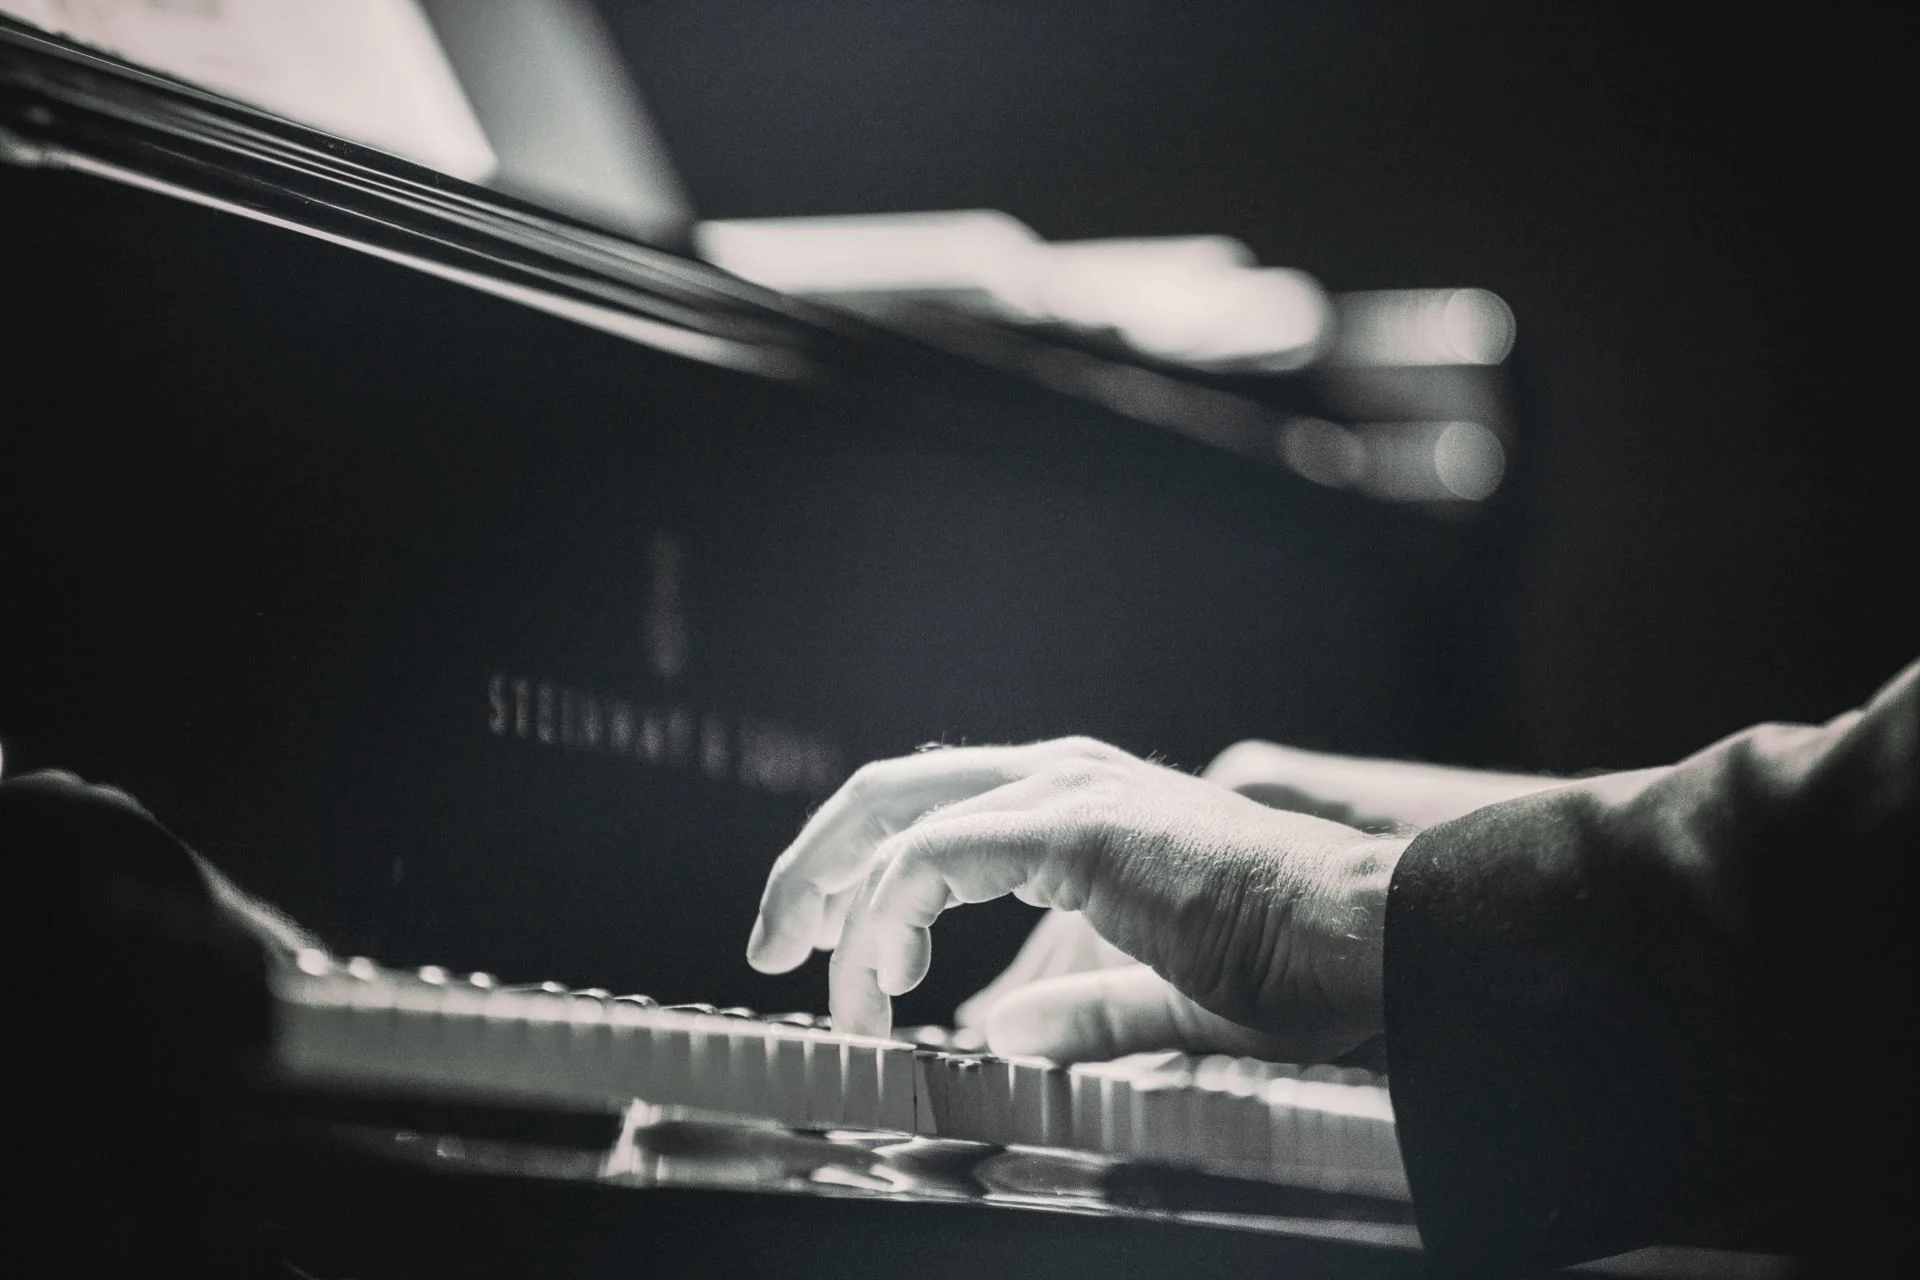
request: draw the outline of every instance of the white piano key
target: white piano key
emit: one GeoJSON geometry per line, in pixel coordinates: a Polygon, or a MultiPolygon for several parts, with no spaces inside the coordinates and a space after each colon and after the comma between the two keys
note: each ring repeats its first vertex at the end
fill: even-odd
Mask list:
{"type": "Polygon", "coordinates": [[[1368,1112],[1366,1103],[1367,1087],[1356,1083],[1335,1084],[1342,1094],[1337,1109],[1333,1110],[1332,1141],[1335,1157],[1343,1167],[1371,1176],[1376,1170],[1374,1151],[1374,1131],[1376,1124],[1368,1112]]]}
{"type": "Polygon", "coordinates": [[[1318,1103],[1330,1142],[1325,1166],[1343,1179],[1347,1189],[1404,1199],[1410,1198],[1395,1131],[1390,1099],[1384,1086],[1372,1084],[1327,1085],[1329,1091],[1318,1103]]]}
{"type": "Polygon", "coordinates": [[[928,1137],[946,1136],[946,1117],[944,1113],[944,1082],[941,1063],[942,1055],[939,1051],[916,1048],[913,1053],[915,1101],[915,1134],[928,1137]]]}
{"type": "Polygon", "coordinates": [[[1231,1108],[1236,1101],[1228,1088],[1233,1060],[1223,1055],[1212,1055],[1201,1059],[1195,1064],[1190,1087],[1193,1093],[1190,1103],[1190,1133],[1187,1156],[1193,1165],[1213,1172],[1231,1173],[1238,1163],[1233,1147],[1238,1117],[1231,1108]]]}
{"type": "Polygon", "coordinates": [[[914,1133],[918,1131],[915,1091],[916,1071],[914,1045],[898,1041],[885,1044],[879,1050],[879,1084],[880,1090],[877,1128],[902,1133],[914,1133]]]}
{"type": "Polygon", "coordinates": [[[1043,1060],[1029,1058],[1010,1057],[1001,1059],[1007,1103],[1003,1118],[1003,1143],[1037,1145],[1043,1141],[1044,1119],[1044,1096],[1039,1088],[1037,1067],[1043,1060]]]}
{"type": "Polygon", "coordinates": [[[1113,1092],[1115,1106],[1114,1117],[1121,1131],[1115,1149],[1129,1151],[1143,1159],[1161,1159],[1171,1140],[1168,1127],[1182,1102],[1174,1096],[1184,1087],[1186,1055],[1170,1051],[1135,1054],[1114,1061],[1118,1086],[1113,1092]],[[1143,1090],[1155,1094],[1146,1111],[1135,1095],[1143,1090]],[[1149,1113],[1155,1122],[1144,1129],[1138,1122],[1149,1113]]]}
{"type": "Polygon", "coordinates": [[[568,1043],[565,1050],[565,1077],[572,1096],[567,1100],[583,1103],[617,1100],[618,1089],[612,1060],[613,1036],[604,1006],[595,1000],[571,999],[568,1014],[568,1043]]]}
{"type": "Polygon", "coordinates": [[[1102,1094],[1102,1079],[1094,1064],[1081,1063],[1070,1066],[1067,1071],[1070,1114],[1068,1144],[1075,1149],[1092,1152],[1101,1152],[1103,1138],[1101,1118],[1102,1094]]]}
{"type": "Polygon", "coordinates": [[[933,1087],[936,1111],[944,1137],[973,1140],[976,1128],[975,1105],[975,1079],[979,1070],[978,1060],[968,1055],[943,1053],[938,1056],[930,1081],[933,1087]]]}
{"type": "Polygon", "coordinates": [[[1326,1189],[1340,1189],[1335,1185],[1339,1180],[1337,1167],[1331,1162],[1334,1124],[1326,1109],[1330,1086],[1322,1079],[1304,1078],[1296,1083],[1292,1097],[1295,1120],[1295,1145],[1291,1155],[1291,1165],[1301,1179],[1326,1189]]]}
{"type": "Polygon", "coordinates": [[[765,1117],[769,1107],[769,1064],[768,1051],[772,1036],[762,1024],[736,1019],[726,1033],[729,1041],[729,1089],[726,1109],[733,1114],[752,1117],[765,1117]]]}
{"type": "Polygon", "coordinates": [[[653,1029],[641,1011],[633,1006],[616,1003],[609,1008],[608,1019],[611,1065],[611,1090],[614,1097],[623,1102],[646,1097],[654,1078],[653,1029]]]}
{"type": "Polygon", "coordinates": [[[1300,1082],[1283,1074],[1267,1081],[1260,1095],[1267,1111],[1269,1130],[1269,1176],[1280,1181],[1288,1181],[1295,1165],[1300,1147],[1299,1120],[1294,1098],[1300,1082]]]}
{"type": "Polygon", "coordinates": [[[692,1105],[709,1110],[728,1111],[730,1099],[732,1040],[723,1028],[713,1026],[704,1019],[694,1033],[696,1067],[693,1076],[695,1100],[692,1105]]]}
{"type": "Polygon", "coordinates": [[[497,991],[478,991],[474,1016],[465,1023],[465,1055],[473,1087],[477,1092],[495,1092],[509,1088],[520,1065],[518,1046],[512,1043],[510,1030],[514,1025],[509,1009],[509,997],[497,991]]]}
{"type": "Polygon", "coordinates": [[[1047,1062],[1037,1068],[1038,1090],[1042,1098],[1043,1131],[1040,1141],[1046,1146],[1066,1146],[1070,1141],[1073,1114],[1067,1070],[1059,1063],[1047,1062]]]}
{"type": "Polygon", "coordinates": [[[843,1049],[837,1038],[826,1032],[813,1032],[806,1041],[806,1074],[808,1093],[807,1125],[816,1128],[836,1128],[842,1125],[845,1113],[843,1098],[843,1049]]]}
{"type": "Polygon", "coordinates": [[[791,1127],[800,1128],[808,1124],[810,1116],[810,1097],[806,1065],[808,1032],[792,1026],[774,1025],[769,1028],[770,1077],[768,1082],[769,1112],[773,1118],[791,1127]]]}
{"type": "Polygon", "coordinates": [[[1005,1058],[1011,1100],[1008,1115],[1008,1141],[1035,1146],[1065,1146],[1069,1139],[1070,1103],[1067,1072],[1057,1064],[1045,1059],[1026,1057],[1005,1058]]]}
{"type": "Polygon", "coordinates": [[[1004,1059],[990,1056],[980,1057],[978,1125],[976,1139],[1003,1145],[1014,1142],[1014,1117],[1013,1064],[1004,1059]]]}
{"type": "Polygon", "coordinates": [[[655,1105],[689,1105],[692,1097],[693,1041],[691,1028],[679,1019],[669,1020],[663,1018],[656,1026],[652,1039],[654,1070],[650,1084],[650,1091],[643,1096],[644,1100],[655,1105]]]}
{"type": "MultiPolygon", "coordinates": [[[[1129,1078],[1133,1069],[1123,1060],[1086,1065],[1082,1069],[1086,1088],[1092,1094],[1092,1113],[1084,1136],[1076,1128],[1076,1144],[1084,1138],[1084,1149],[1118,1156],[1130,1153],[1131,1113],[1129,1078]]],[[[1080,1110],[1076,1106],[1076,1124],[1080,1119],[1080,1110]]]]}
{"type": "Polygon", "coordinates": [[[1130,1156],[1136,1152],[1132,1127],[1132,1104],[1133,1076],[1125,1071],[1105,1073],[1102,1078],[1102,1142],[1105,1150],[1116,1155],[1130,1156]]]}
{"type": "Polygon", "coordinates": [[[1236,1150],[1243,1177],[1266,1178],[1271,1167],[1272,1133],[1266,1101],[1263,1092],[1270,1075],[1260,1061],[1242,1058],[1236,1061],[1229,1082],[1229,1089],[1234,1099],[1236,1150]]]}
{"type": "Polygon", "coordinates": [[[1162,1163],[1181,1163],[1184,1153],[1185,1105],[1188,1091],[1177,1079],[1169,1075],[1154,1073],[1130,1080],[1127,1095],[1129,1118],[1128,1150],[1135,1158],[1162,1163]]]}
{"type": "Polygon", "coordinates": [[[848,1128],[871,1129],[878,1125],[880,1109],[879,1041],[862,1038],[845,1037],[842,1041],[843,1054],[842,1083],[842,1124],[848,1128]]]}

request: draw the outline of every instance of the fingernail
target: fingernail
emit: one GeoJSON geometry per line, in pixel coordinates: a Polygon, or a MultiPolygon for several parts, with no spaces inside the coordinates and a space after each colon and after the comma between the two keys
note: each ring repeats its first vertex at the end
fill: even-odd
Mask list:
{"type": "Polygon", "coordinates": [[[764,917],[757,916],[751,931],[747,947],[747,956],[750,964],[759,964],[766,944],[766,927],[764,917]]]}

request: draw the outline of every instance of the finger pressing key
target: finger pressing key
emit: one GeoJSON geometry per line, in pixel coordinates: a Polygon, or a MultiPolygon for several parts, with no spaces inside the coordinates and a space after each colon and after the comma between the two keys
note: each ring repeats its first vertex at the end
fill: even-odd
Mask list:
{"type": "Polygon", "coordinates": [[[873,763],[863,767],[822,806],[771,869],[748,946],[748,962],[765,973],[785,972],[799,965],[818,941],[834,938],[827,899],[854,886],[866,871],[879,845],[937,807],[977,795],[1032,772],[1037,763],[1060,751],[1057,744],[1041,743],[1022,746],[957,748],[873,763]]]}
{"type": "MultiPolygon", "coordinates": [[[[911,990],[924,978],[930,958],[929,926],[952,904],[984,902],[1013,893],[1036,905],[1052,905],[1057,891],[1072,899],[1078,894],[1044,873],[1049,853],[1068,851],[1078,840],[1070,825],[1048,811],[987,811],[937,815],[888,842],[875,859],[884,870],[873,891],[868,913],[879,983],[891,995],[911,990]]],[[[988,804],[1019,789],[1010,785],[971,803],[988,804]]]]}
{"type": "Polygon", "coordinates": [[[835,1033],[883,1037],[891,1034],[891,999],[878,981],[874,930],[870,910],[871,893],[885,867],[875,864],[849,904],[845,928],[829,966],[829,1012],[835,1033]]]}

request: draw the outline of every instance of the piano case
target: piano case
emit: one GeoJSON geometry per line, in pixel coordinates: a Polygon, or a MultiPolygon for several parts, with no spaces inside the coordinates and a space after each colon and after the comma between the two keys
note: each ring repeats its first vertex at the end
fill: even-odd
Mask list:
{"type": "MultiPolygon", "coordinates": [[[[697,262],[635,244],[6,24],[0,25],[0,220],[7,250],[6,443],[0,514],[6,557],[0,728],[9,772],[57,766],[129,789],[186,841],[346,953],[769,1008],[818,1005],[821,971],[761,977],[740,958],[764,870],[807,812],[860,761],[918,746],[1086,733],[1193,768],[1245,735],[1383,754],[1433,752],[1466,694],[1486,531],[1331,491],[1014,376],[756,289],[697,262]]],[[[1229,1274],[1290,1260],[1301,1274],[1401,1274],[1418,1261],[1407,1246],[1059,1214],[985,1212],[977,1204],[799,1200],[660,1188],[647,1194],[470,1163],[451,1181],[391,1152],[265,1143],[243,1188],[259,1221],[337,1236],[345,1274],[646,1274],[657,1271],[1165,1274],[1174,1267],[1229,1274]]],[[[938,1021],[1006,961],[1032,912],[1006,902],[943,929],[934,979],[900,1006],[903,1021],[938,1021]]]]}

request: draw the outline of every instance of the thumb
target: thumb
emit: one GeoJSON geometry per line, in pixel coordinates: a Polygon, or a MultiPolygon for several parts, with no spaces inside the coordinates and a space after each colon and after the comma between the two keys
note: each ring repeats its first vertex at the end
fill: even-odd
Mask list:
{"type": "Polygon", "coordinates": [[[1137,964],[1036,981],[1003,996],[989,1013],[985,1032],[992,1053],[1003,1056],[1038,1056],[1063,1061],[1105,1060],[1139,1052],[1174,1050],[1197,1054],[1222,1053],[1271,1058],[1281,1044],[1276,1038],[1245,1027],[1206,1010],[1181,993],[1148,966],[1137,964]]]}

